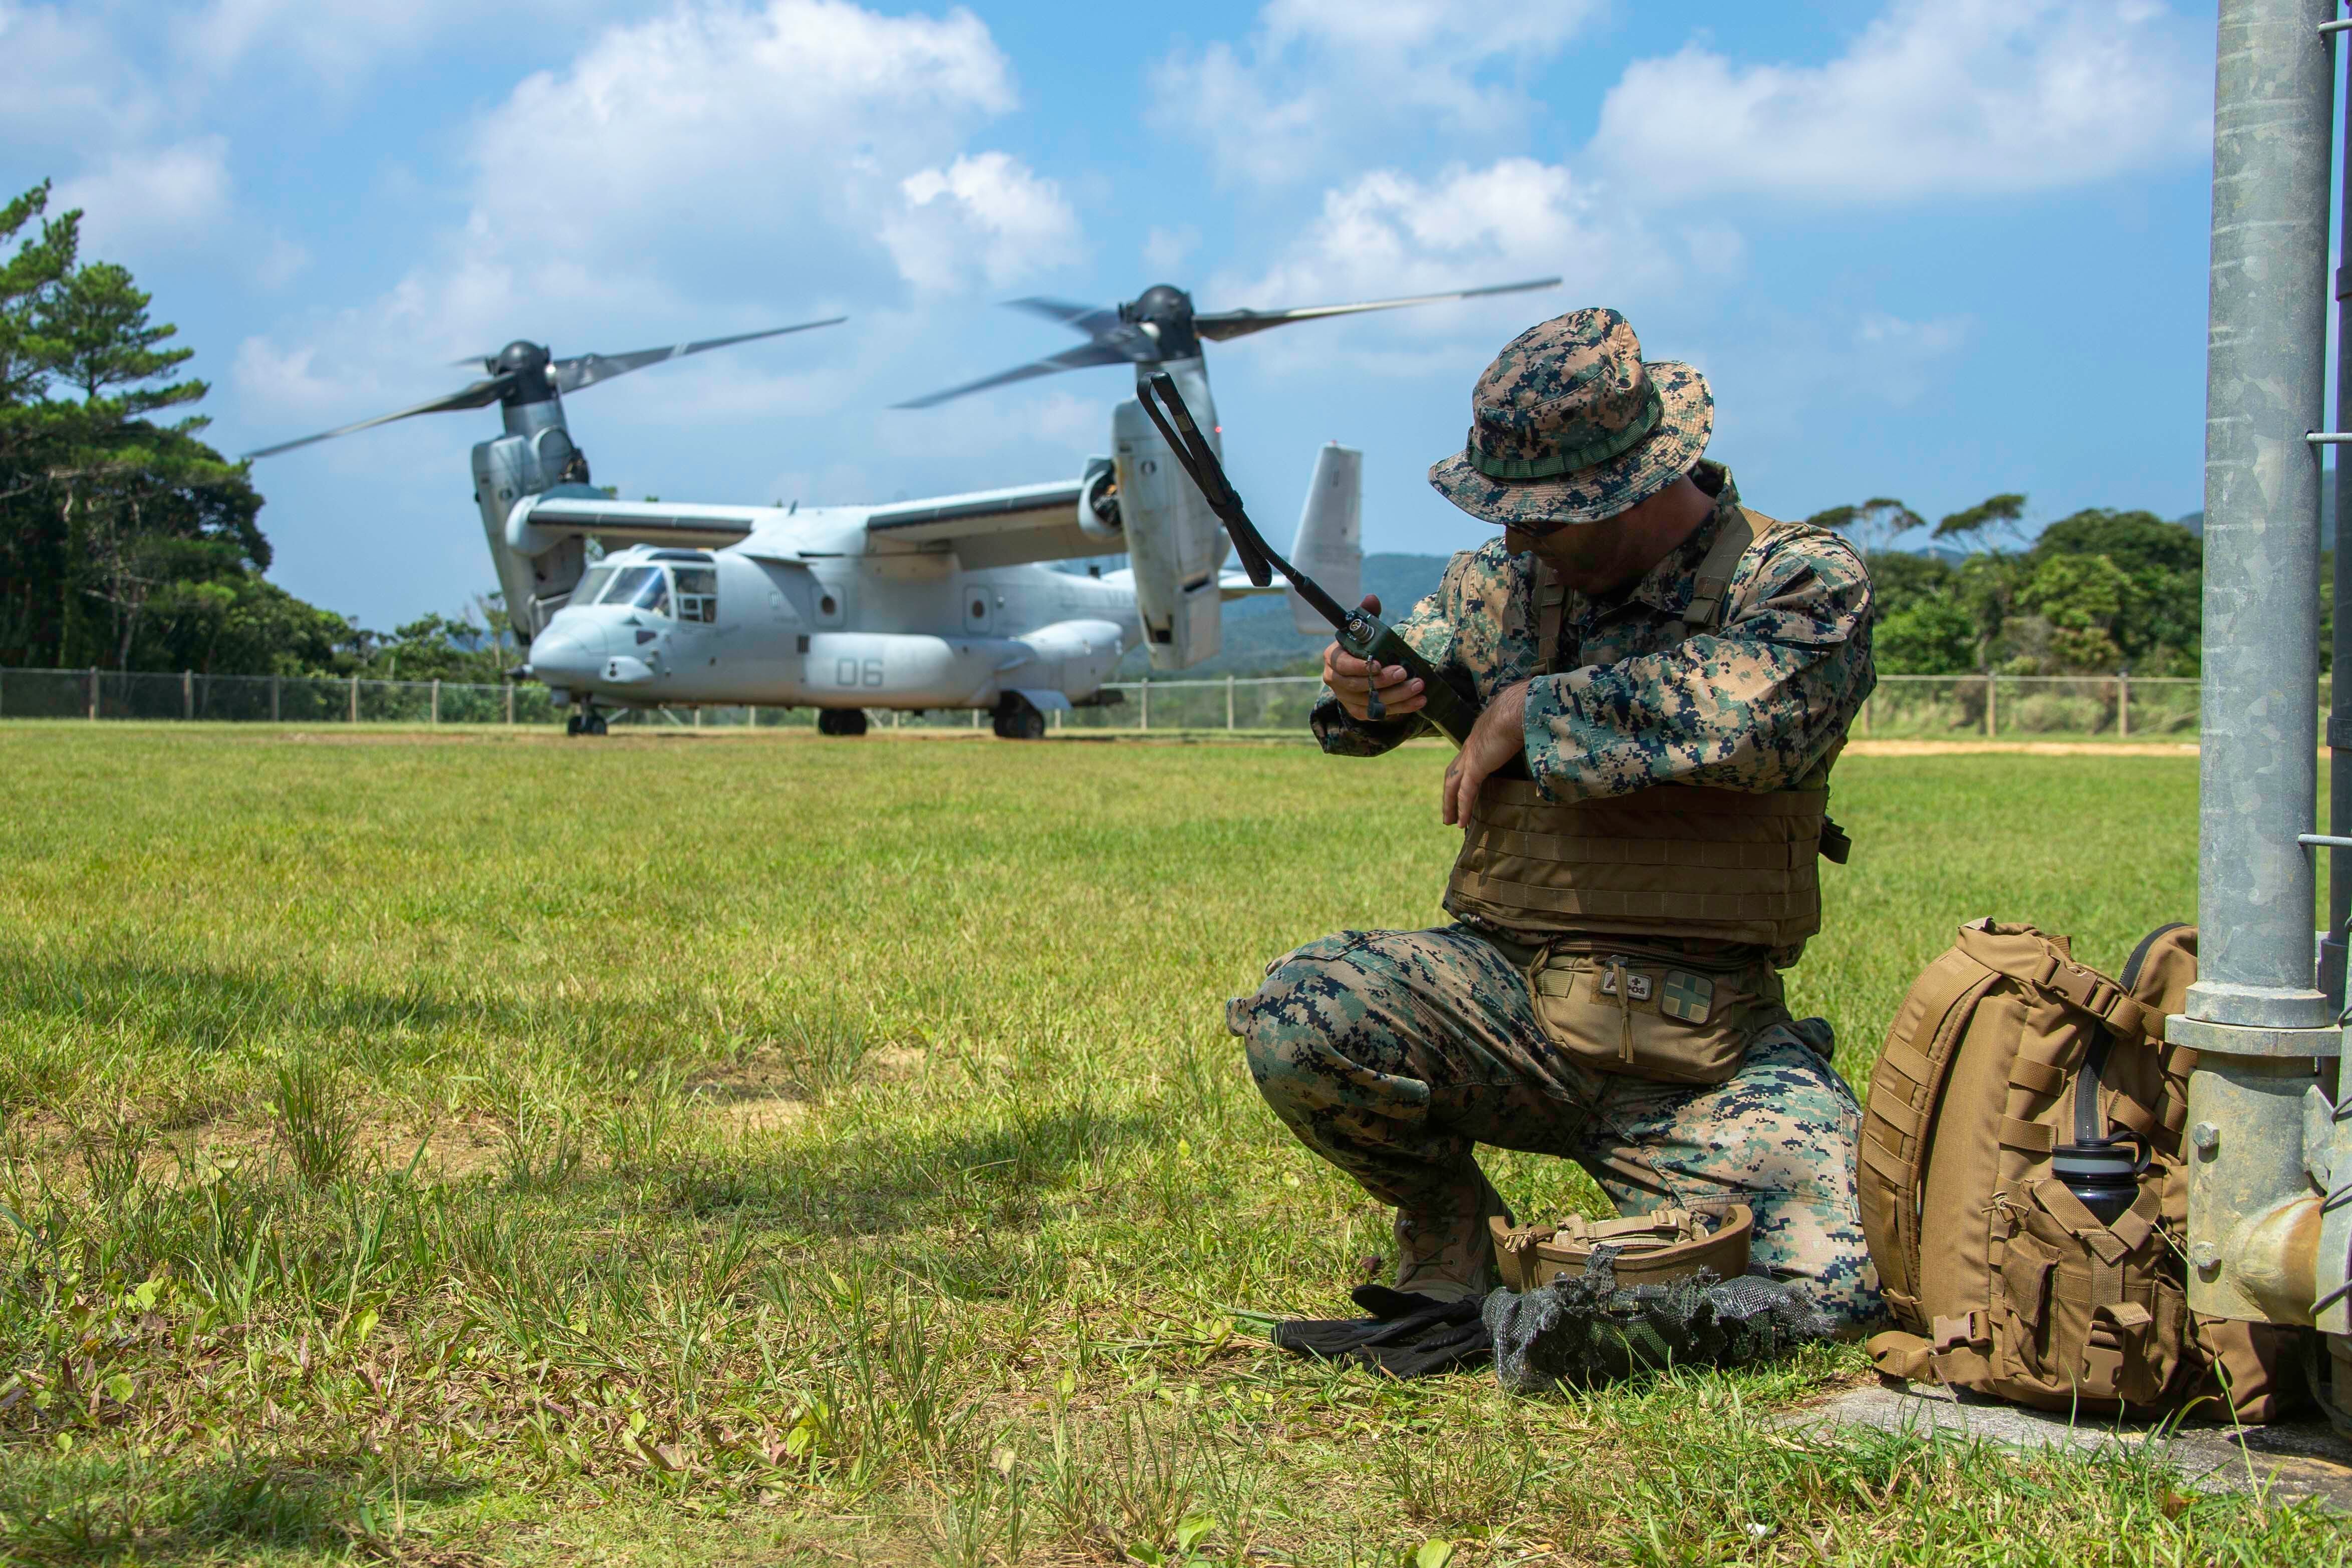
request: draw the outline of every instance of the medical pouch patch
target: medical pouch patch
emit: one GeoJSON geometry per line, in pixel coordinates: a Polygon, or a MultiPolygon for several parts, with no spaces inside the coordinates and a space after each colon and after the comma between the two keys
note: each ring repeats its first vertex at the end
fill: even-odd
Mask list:
{"type": "Polygon", "coordinates": [[[1712,1007],[1714,990],[1713,982],[1704,976],[1684,970],[1670,970],[1665,974],[1659,1005],[1660,1011],[1667,1016],[1688,1024],[1702,1025],[1706,1022],[1712,1007]]]}

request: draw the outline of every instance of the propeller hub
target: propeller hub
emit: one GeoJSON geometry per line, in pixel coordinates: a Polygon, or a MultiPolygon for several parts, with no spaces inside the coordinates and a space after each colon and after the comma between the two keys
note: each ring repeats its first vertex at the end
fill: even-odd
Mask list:
{"type": "Polygon", "coordinates": [[[546,347],[518,339],[500,351],[486,366],[493,374],[510,377],[512,389],[502,401],[527,403],[545,401],[556,396],[556,387],[551,373],[551,357],[546,347]]]}
{"type": "Polygon", "coordinates": [[[1200,342],[1193,327],[1194,306],[1188,292],[1163,283],[1149,289],[1132,301],[1120,306],[1118,314],[1124,322],[1139,328],[1155,342],[1162,360],[1195,357],[1201,353],[1200,342]]]}

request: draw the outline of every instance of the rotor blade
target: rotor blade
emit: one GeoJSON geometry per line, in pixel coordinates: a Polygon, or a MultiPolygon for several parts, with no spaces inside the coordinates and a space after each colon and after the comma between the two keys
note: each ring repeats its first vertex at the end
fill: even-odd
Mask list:
{"type": "Polygon", "coordinates": [[[458,392],[389,414],[366,419],[296,440],[245,453],[241,460],[263,458],[394,421],[427,413],[482,407],[496,402],[509,389],[512,378],[503,375],[474,383],[458,392]]]}
{"type": "Polygon", "coordinates": [[[737,343],[839,324],[847,318],[836,317],[779,328],[614,355],[589,354],[554,361],[550,368],[559,392],[569,393],[655,363],[737,343]]]}
{"type": "Polygon", "coordinates": [[[997,374],[894,405],[898,409],[928,408],[978,390],[1076,368],[1132,363],[1130,356],[1111,343],[1093,342],[997,374]]]}
{"type": "Polygon", "coordinates": [[[1241,310],[1195,314],[1193,328],[1201,339],[1224,341],[1294,321],[1340,315],[1407,307],[1553,287],[1562,280],[1557,277],[1447,292],[1352,303],[1297,308],[1270,311],[1241,310]]]}
{"type": "Polygon", "coordinates": [[[1045,297],[1030,297],[1005,302],[1008,308],[1017,309],[1057,321],[1090,337],[1097,337],[1122,324],[1117,310],[1076,303],[1045,297]]]}

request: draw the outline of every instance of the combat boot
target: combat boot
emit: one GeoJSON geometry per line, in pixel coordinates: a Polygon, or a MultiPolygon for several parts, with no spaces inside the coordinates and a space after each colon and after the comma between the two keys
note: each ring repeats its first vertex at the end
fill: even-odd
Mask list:
{"type": "Polygon", "coordinates": [[[1475,1173],[1474,1183],[1467,1183],[1431,1203],[1399,1211],[1392,1229],[1399,1254],[1394,1289],[1442,1303],[1482,1299],[1498,1286],[1488,1220],[1499,1215],[1508,1226],[1515,1223],[1508,1207],[1482,1173],[1475,1173]]]}

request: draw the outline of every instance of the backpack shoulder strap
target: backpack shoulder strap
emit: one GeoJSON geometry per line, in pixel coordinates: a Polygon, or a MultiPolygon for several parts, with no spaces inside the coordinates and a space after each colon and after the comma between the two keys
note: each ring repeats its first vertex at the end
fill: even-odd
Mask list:
{"type": "Polygon", "coordinates": [[[1729,585],[1739,562],[1754,540],[1756,531],[1746,508],[1734,508],[1698,568],[1693,598],[1682,616],[1688,631],[1711,630],[1721,624],[1729,585]]]}
{"type": "Polygon", "coordinates": [[[2010,978],[2053,996],[2098,1020],[2119,1037],[2135,1043],[2161,1035],[2162,1020],[2122,985],[2103,974],[2074,961],[2063,947],[2028,928],[1997,928],[1987,920],[1962,927],[1961,941],[1981,962],[2010,978]]]}
{"type": "Polygon", "coordinates": [[[2004,976],[1958,945],[1939,956],[1911,987],[1890,1030],[1872,1075],[1859,1148],[1862,1211],[1885,1298],[1899,1322],[1925,1327],[1918,1314],[1920,1227],[1919,1202],[1931,1124],[1965,1026],[1978,1004],[2004,976]]]}
{"type": "Polygon", "coordinates": [[[1538,674],[1552,674],[1558,658],[1567,588],[1550,565],[1539,554],[1536,556],[1533,581],[1537,600],[1538,643],[1537,666],[1538,674]]]}

